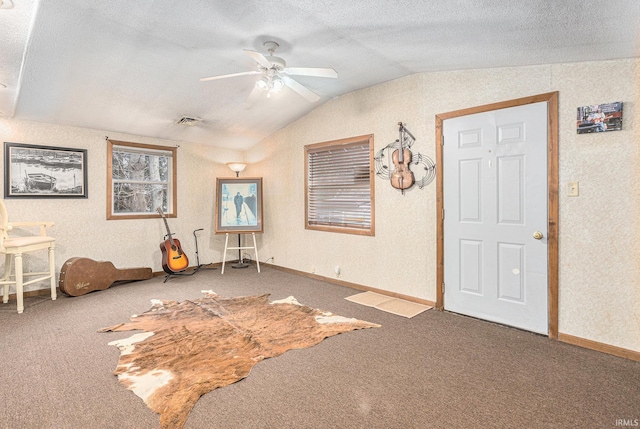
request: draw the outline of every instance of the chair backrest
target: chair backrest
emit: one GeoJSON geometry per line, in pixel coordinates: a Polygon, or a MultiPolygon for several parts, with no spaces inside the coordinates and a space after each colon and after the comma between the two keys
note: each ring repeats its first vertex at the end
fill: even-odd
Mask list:
{"type": "Polygon", "coordinates": [[[7,223],[8,225],[9,221],[7,214],[7,206],[4,205],[4,201],[0,200],[0,227],[4,230],[8,229],[7,228],[7,223]]]}
{"type": "Polygon", "coordinates": [[[0,238],[5,239],[3,238],[7,238],[8,224],[8,219],[7,210],[3,200],[0,199],[0,238]]]}

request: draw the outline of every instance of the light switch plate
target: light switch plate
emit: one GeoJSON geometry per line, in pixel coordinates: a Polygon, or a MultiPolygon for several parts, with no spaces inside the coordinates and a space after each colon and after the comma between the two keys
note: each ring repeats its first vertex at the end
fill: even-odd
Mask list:
{"type": "Polygon", "coordinates": [[[571,197],[577,197],[579,194],[579,182],[570,182],[568,183],[567,184],[567,195],[571,197]]]}

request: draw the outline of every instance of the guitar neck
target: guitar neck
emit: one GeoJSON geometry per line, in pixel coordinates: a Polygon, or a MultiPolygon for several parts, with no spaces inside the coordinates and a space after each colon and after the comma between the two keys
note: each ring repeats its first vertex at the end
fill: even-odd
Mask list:
{"type": "Polygon", "coordinates": [[[172,233],[171,233],[169,228],[168,223],[165,217],[163,217],[163,219],[167,232],[168,240],[172,243],[170,244],[174,245],[173,236],[172,238],[172,233]]]}
{"type": "Polygon", "coordinates": [[[175,245],[168,223],[164,214],[160,208],[156,209],[162,218],[167,232],[167,236],[169,241],[171,244],[171,246],[175,246],[175,245]]]}

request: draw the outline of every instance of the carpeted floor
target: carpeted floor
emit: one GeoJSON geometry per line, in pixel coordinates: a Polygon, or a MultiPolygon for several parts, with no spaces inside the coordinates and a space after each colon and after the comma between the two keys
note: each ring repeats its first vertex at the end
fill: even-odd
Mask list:
{"type": "Polygon", "coordinates": [[[119,351],[107,343],[132,333],[97,333],[101,327],[113,325],[149,308],[151,299],[183,300],[201,296],[201,290],[211,290],[223,296],[271,294],[273,300],[293,295],[306,305],[380,324],[381,328],[332,337],[309,349],[294,350],[257,364],[246,379],[203,396],[189,415],[185,428],[372,428],[613,428],[620,419],[640,419],[640,363],[554,341],[542,336],[433,309],[421,313],[409,319],[344,300],[357,291],[263,266],[260,274],[255,269],[202,271],[191,277],[176,277],[162,284],[163,277],[120,285],[79,297],[40,302],[38,298],[26,298],[24,314],[15,313],[15,301],[3,305],[0,314],[0,355],[3,361],[0,376],[0,428],[86,428],[141,429],[158,427],[159,419],[136,395],[122,387],[113,373],[117,365],[119,351]]]}

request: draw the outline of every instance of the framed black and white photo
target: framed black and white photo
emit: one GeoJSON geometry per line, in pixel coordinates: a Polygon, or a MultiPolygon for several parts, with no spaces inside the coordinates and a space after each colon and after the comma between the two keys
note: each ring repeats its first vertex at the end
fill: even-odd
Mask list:
{"type": "Polygon", "coordinates": [[[262,211],[262,178],[218,178],[216,181],[216,233],[238,233],[259,232],[263,232],[262,211]]]}
{"type": "Polygon", "coordinates": [[[25,144],[5,142],[4,151],[4,198],[87,198],[87,150],[25,144]]]}

